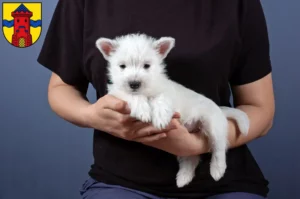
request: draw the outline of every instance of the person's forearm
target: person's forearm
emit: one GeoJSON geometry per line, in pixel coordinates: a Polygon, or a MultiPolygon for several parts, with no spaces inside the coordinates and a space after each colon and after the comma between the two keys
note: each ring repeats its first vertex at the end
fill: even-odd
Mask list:
{"type": "Polygon", "coordinates": [[[86,98],[77,90],[73,87],[66,85],[57,85],[57,86],[49,88],[48,93],[48,98],[51,109],[59,116],[69,122],[72,123],[77,126],[82,127],[88,127],[86,120],[87,118],[84,116],[86,115],[85,111],[86,109],[90,104],[86,98]]]}
{"type": "MultiPolygon", "coordinates": [[[[228,126],[229,129],[228,138],[229,145],[228,148],[234,148],[250,142],[255,139],[263,136],[266,135],[272,126],[273,116],[274,114],[272,110],[268,110],[260,107],[249,105],[242,105],[242,106],[235,107],[238,108],[242,110],[248,115],[250,122],[250,128],[247,136],[241,135],[238,128],[236,124],[233,120],[228,120],[229,125],[228,126]]],[[[210,149],[208,140],[202,133],[199,137],[199,135],[195,135],[195,137],[199,142],[199,148],[195,150],[193,155],[197,154],[201,154],[211,152],[210,149]]]]}
{"type": "Polygon", "coordinates": [[[255,139],[263,136],[266,135],[272,126],[273,120],[273,113],[271,110],[263,109],[262,107],[258,107],[250,105],[243,105],[238,107],[236,107],[242,110],[248,115],[250,122],[250,128],[247,136],[241,135],[241,134],[237,126],[234,121],[230,120],[229,121],[229,133],[228,138],[229,144],[229,148],[232,148],[240,146],[244,144],[246,144],[255,139]]]}

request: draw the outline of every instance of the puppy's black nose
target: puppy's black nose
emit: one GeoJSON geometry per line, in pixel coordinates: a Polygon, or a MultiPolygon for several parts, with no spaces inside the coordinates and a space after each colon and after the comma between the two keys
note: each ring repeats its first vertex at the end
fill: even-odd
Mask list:
{"type": "Polygon", "coordinates": [[[130,81],[129,84],[130,88],[134,90],[138,89],[141,85],[141,82],[137,81],[130,81]]]}

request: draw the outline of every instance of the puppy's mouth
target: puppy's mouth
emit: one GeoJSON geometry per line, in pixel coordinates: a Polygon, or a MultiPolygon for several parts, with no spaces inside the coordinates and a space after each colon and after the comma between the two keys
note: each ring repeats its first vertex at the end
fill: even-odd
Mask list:
{"type": "Polygon", "coordinates": [[[129,91],[133,94],[139,94],[140,89],[132,89],[129,91]]]}

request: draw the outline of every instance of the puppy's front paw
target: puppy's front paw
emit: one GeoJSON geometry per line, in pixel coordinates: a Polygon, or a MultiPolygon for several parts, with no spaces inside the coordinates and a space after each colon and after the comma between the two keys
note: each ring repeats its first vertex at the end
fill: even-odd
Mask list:
{"type": "Polygon", "coordinates": [[[152,117],[152,123],[155,128],[161,129],[165,129],[169,124],[171,120],[174,112],[169,109],[161,107],[162,108],[153,110],[152,117]]]}
{"type": "Polygon", "coordinates": [[[172,103],[171,105],[170,101],[165,98],[161,97],[159,97],[152,101],[152,122],[153,126],[159,129],[165,129],[169,124],[173,116],[174,112],[172,108],[172,103]]]}
{"type": "Polygon", "coordinates": [[[141,103],[136,103],[131,109],[131,116],[141,121],[146,123],[151,122],[151,109],[150,105],[146,102],[139,102],[141,103]]]}

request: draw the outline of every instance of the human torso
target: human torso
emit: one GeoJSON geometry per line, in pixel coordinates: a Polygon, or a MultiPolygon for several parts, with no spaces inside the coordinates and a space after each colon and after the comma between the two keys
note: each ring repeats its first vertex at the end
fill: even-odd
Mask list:
{"type": "MultiPolygon", "coordinates": [[[[209,98],[219,105],[230,106],[230,88],[228,83],[231,73],[232,65],[240,47],[239,20],[240,5],[239,0],[230,1],[212,0],[154,0],[150,1],[130,0],[123,1],[109,0],[85,0],[84,55],[84,72],[97,91],[97,98],[106,94],[106,62],[95,46],[95,41],[100,37],[112,38],[129,33],[145,33],[153,37],[170,36],[176,38],[176,46],[168,56],[166,60],[168,75],[171,79],[209,98]]],[[[103,182],[121,185],[153,193],[159,195],[172,197],[187,196],[203,196],[211,194],[215,191],[229,191],[253,189],[261,193],[267,192],[266,182],[246,145],[230,150],[227,154],[228,168],[223,179],[216,183],[209,174],[210,154],[203,155],[201,163],[197,169],[195,178],[191,184],[181,189],[177,189],[175,178],[179,167],[175,156],[150,147],[116,138],[104,132],[94,131],[94,154],[95,162],[92,166],[90,175],[103,182]]]]}

